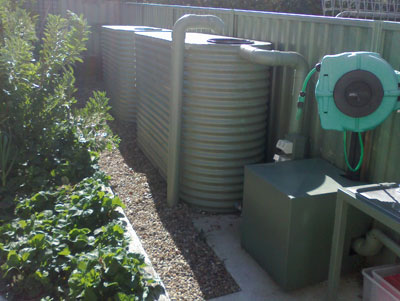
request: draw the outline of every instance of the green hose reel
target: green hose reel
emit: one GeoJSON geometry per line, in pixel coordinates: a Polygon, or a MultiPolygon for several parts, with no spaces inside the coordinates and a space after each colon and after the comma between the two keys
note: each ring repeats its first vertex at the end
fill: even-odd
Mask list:
{"type": "MultiPolygon", "coordinates": [[[[306,87],[310,78],[316,72],[320,72],[315,90],[315,96],[318,103],[318,110],[322,128],[328,130],[347,131],[358,132],[360,137],[360,133],[375,128],[385,120],[392,112],[400,109],[400,73],[392,68],[378,53],[368,52],[348,52],[335,55],[324,56],[320,64],[311,70],[304,83],[298,102],[298,112],[301,113],[304,103],[306,87]]],[[[362,157],[356,168],[352,168],[345,157],[350,170],[357,171],[361,165],[362,157]]]]}

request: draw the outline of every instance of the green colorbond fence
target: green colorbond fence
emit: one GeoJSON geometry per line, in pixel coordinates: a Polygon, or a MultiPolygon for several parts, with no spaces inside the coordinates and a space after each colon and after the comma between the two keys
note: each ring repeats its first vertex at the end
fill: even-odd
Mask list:
{"type": "MultiPolygon", "coordinates": [[[[351,51],[377,51],[396,69],[400,71],[400,23],[379,21],[346,19],[327,17],[248,11],[240,10],[149,4],[107,2],[99,4],[84,4],[79,0],[59,0],[60,13],[65,14],[66,10],[82,13],[87,17],[94,30],[87,55],[100,56],[100,41],[98,27],[102,24],[142,25],[171,28],[177,19],[187,13],[217,15],[223,19],[226,25],[225,34],[237,37],[273,42],[275,49],[297,51],[304,55],[312,67],[325,55],[351,51]]],[[[395,113],[376,129],[366,134],[366,156],[363,169],[365,179],[373,182],[390,181],[400,181],[400,114],[395,113]]],[[[268,158],[271,159],[277,139],[282,138],[287,132],[290,114],[293,107],[291,101],[293,71],[287,68],[276,68],[273,77],[272,91],[270,97],[270,114],[268,130],[268,158]]],[[[321,157],[341,168],[345,168],[342,143],[342,133],[321,129],[315,100],[309,97],[306,106],[304,134],[309,137],[309,146],[308,156],[313,157],[321,157]]]]}

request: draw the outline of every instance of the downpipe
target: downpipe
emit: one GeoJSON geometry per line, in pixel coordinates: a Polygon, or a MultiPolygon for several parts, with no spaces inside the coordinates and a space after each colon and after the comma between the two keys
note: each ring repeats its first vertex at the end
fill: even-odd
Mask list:
{"type": "Polygon", "coordinates": [[[400,246],[385,234],[381,230],[374,228],[366,234],[366,238],[359,238],[353,242],[352,247],[355,252],[360,255],[365,256],[373,256],[378,254],[384,245],[386,247],[399,257],[400,257],[400,246]]]}
{"type": "Polygon", "coordinates": [[[183,102],[183,84],[184,62],[185,38],[186,31],[189,29],[210,29],[217,34],[222,34],[224,27],[224,22],[218,17],[211,15],[200,15],[188,14],[180,18],[174,25],[172,35],[171,64],[171,83],[170,106],[169,126],[168,149],[167,189],[167,204],[171,207],[175,206],[178,202],[179,198],[179,180],[181,145],[182,106],[183,102]]]}
{"type": "Polygon", "coordinates": [[[250,45],[242,45],[240,48],[240,56],[245,59],[254,63],[270,66],[287,66],[295,69],[295,73],[294,78],[292,94],[292,101],[293,109],[291,110],[291,114],[289,126],[289,134],[301,134],[302,128],[302,119],[297,120],[296,113],[298,94],[301,91],[303,82],[309,70],[308,64],[305,58],[300,54],[296,52],[259,49],[250,45]]]}

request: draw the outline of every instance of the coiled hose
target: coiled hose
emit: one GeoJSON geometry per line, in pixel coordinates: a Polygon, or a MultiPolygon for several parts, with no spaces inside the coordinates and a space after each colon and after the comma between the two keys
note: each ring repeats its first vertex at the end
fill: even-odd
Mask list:
{"type": "MultiPolygon", "coordinates": [[[[307,75],[303,83],[302,89],[299,94],[297,106],[296,120],[297,120],[301,117],[303,110],[305,99],[307,86],[311,78],[320,68],[320,64],[317,64],[307,75]]],[[[359,132],[358,134],[360,146],[360,158],[358,163],[355,168],[352,167],[349,162],[347,152],[347,140],[346,131],[343,131],[343,135],[344,155],[346,164],[350,171],[354,172],[358,171],[361,167],[362,165],[364,154],[364,147],[361,133],[359,132]]]]}

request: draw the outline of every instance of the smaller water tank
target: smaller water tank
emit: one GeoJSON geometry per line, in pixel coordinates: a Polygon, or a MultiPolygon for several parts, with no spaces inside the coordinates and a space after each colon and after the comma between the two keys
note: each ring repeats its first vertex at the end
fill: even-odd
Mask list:
{"type": "Polygon", "coordinates": [[[121,120],[129,122],[136,122],[136,105],[137,101],[136,88],[136,66],[134,32],[157,31],[167,31],[164,29],[141,26],[102,26],[102,30],[101,35],[102,39],[101,48],[102,53],[103,75],[105,87],[108,95],[114,116],[121,120]]]}
{"type": "MultiPolygon", "coordinates": [[[[182,133],[180,195],[180,199],[194,206],[211,211],[234,211],[236,204],[242,201],[244,165],[261,162],[264,158],[267,112],[267,99],[269,88],[269,73],[265,66],[252,63],[243,59],[239,55],[240,45],[249,44],[264,49],[271,49],[271,43],[237,39],[221,36],[187,32],[184,67],[182,133]]],[[[165,178],[167,171],[170,97],[171,32],[136,33],[137,68],[139,101],[137,124],[137,137],[139,146],[165,178]]]]}

